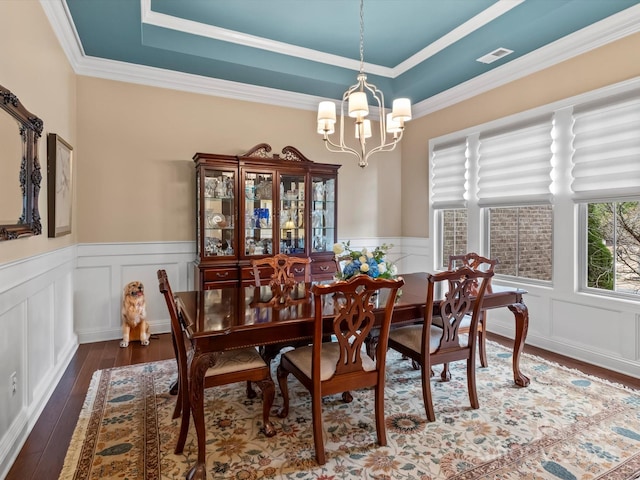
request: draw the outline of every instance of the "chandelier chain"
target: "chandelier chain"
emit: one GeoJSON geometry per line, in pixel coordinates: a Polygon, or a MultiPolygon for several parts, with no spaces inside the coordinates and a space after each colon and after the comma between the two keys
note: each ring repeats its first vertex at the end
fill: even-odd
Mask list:
{"type": "Polygon", "coordinates": [[[317,126],[317,133],[322,135],[327,149],[332,152],[350,154],[358,158],[359,166],[363,168],[367,166],[369,157],[377,152],[388,152],[393,151],[403,135],[405,122],[411,119],[411,106],[408,98],[395,99],[390,114],[385,112],[384,93],[374,85],[367,82],[367,78],[364,72],[364,0],[359,0],[360,12],[360,43],[359,47],[360,59],[360,69],[357,78],[357,83],[351,86],[344,92],[340,108],[339,141],[335,142],[329,137],[336,131],[336,104],[331,101],[321,101],[318,107],[317,126]],[[355,125],[355,138],[356,144],[346,141],[345,132],[345,120],[349,118],[353,118],[355,125]],[[367,149],[366,139],[372,137],[372,122],[377,122],[379,130],[377,137],[373,137],[372,142],[380,141],[375,147],[367,149]],[[375,106],[377,110],[369,119],[369,103],[375,106]],[[387,141],[387,133],[392,134],[393,138],[387,141]]]}
{"type": "Polygon", "coordinates": [[[364,11],[363,13],[364,8],[363,3],[364,5],[364,0],[360,0],[360,58],[360,74],[364,73],[364,11]]]}

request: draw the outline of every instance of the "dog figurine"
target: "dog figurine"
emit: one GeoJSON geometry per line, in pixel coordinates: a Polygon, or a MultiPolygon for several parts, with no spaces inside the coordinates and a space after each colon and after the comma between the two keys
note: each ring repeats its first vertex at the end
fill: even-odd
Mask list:
{"type": "Polygon", "coordinates": [[[143,346],[149,345],[150,332],[149,334],[149,326],[146,319],[146,303],[144,293],[144,287],[142,283],[138,281],[134,281],[127,284],[124,289],[122,307],[121,311],[122,315],[122,323],[123,337],[119,347],[127,347],[130,341],[139,340],[143,346]]]}

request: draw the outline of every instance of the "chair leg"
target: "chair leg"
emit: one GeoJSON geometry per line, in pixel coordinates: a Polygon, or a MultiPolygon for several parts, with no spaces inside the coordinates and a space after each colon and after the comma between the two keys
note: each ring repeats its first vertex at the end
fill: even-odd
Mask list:
{"type": "Polygon", "coordinates": [[[280,365],[279,365],[277,369],[277,378],[280,390],[283,398],[283,402],[282,407],[278,413],[278,417],[283,418],[287,418],[289,411],[289,400],[288,385],[287,381],[289,372],[280,365]]]}
{"type": "Polygon", "coordinates": [[[475,369],[475,354],[467,358],[467,379],[468,389],[471,407],[473,409],[479,409],[479,402],[477,394],[476,386],[475,369]]]}
{"type": "Polygon", "coordinates": [[[322,400],[319,392],[312,392],[312,418],[314,442],[317,463],[323,466],[326,462],[323,438],[322,411],[322,400]]]}
{"type": "Polygon", "coordinates": [[[179,392],[179,380],[177,377],[176,380],[171,386],[169,391],[170,395],[177,395],[179,392]]]}
{"type": "Polygon", "coordinates": [[[443,382],[447,382],[451,380],[451,373],[447,363],[443,363],[443,369],[441,373],[441,381],[443,382]]]}
{"type": "Polygon", "coordinates": [[[188,392],[184,391],[180,393],[182,400],[181,398],[182,407],[181,405],[182,414],[181,419],[180,430],[178,438],[174,452],[176,454],[181,454],[183,451],[187,436],[189,426],[190,422],[190,410],[189,399],[186,393],[188,392]]]}
{"type": "Polygon", "coordinates": [[[270,378],[257,382],[262,392],[263,414],[264,433],[267,437],[271,437],[276,434],[276,430],[270,420],[271,409],[275,395],[275,387],[273,382],[270,378]]]}
{"type": "Polygon", "coordinates": [[[180,387],[179,383],[179,379],[175,382],[174,386],[177,386],[177,395],[176,402],[174,410],[172,417],[172,419],[175,419],[179,417],[181,413],[182,405],[182,397],[183,393],[181,388],[180,387]]]}
{"type": "Polygon", "coordinates": [[[375,387],[375,408],[376,430],[377,434],[378,442],[380,446],[387,446],[386,428],[384,410],[384,384],[377,384],[375,387]]]}
{"type": "Polygon", "coordinates": [[[486,312],[484,311],[480,313],[478,329],[478,342],[480,361],[482,367],[484,368],[488,367],[488,364],[486,350],[486,312]]]}
{"type": "Polygon", "coordinates": [[[432,422],[435,421],[435,413],[433,405],[431,392],[430,379],[431,365],[423,365],[421,372],[422,381],[423,399],[426,414],[428,421],[432,422]]]}
{"type": "Polygon", "coordinates": [[[256,397],[257,395],[255,391],[253,390],[252,386],[251,381],[247,381],[246,384],[246,395],[248,399],[252,399],[256,397]]]}

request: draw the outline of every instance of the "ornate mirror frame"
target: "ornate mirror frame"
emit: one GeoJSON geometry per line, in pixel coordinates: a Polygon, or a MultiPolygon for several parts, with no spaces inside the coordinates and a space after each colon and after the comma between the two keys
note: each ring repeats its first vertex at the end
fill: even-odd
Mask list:
{"type": "Polygon", "coordinates": [[[18,122],[18,132],[22,149],[22,158],[15,161],[20,161],[20,170],[19,179],[22,196],[22,212],[16,212],[16,216],[20,215],[15,224],[0,224],[0,241],[42,234],[41,218],[38,207],[38,200],[42,176],[38,159],[38,141],[43,131],[43,121],[31,113],[23,106],[15,95],[0,85],[0,108],[18,122]]]}

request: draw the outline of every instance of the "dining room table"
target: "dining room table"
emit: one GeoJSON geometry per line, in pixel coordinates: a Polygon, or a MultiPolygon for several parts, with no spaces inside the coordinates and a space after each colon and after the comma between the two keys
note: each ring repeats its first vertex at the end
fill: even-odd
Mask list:
{"type": "MultiPolygon", "coordinates": [[[[195,426],[198,452],[196,464],[187,472],[186,479],[204,480],[206,476],[206,435],[204,417],[204,380],[207,369],[214,365],[220,352],[251,346],[260,347],[267,362],[271,361],[276,352],[268,346],[277,346],[287,342],[312,341],[314,318],[313,296],[310,283],[300,283],[285,292],[275,292],[268,286],[239,285],[206,290],[177,292],[175,296],[180,313],[183,317],[193,348],[193,355],[189,372],[189,400],[195,426]]],[[[482,308],[486,310],[506,307],[513,313],[515,322],[512,362],[514,383],[522,388],[528,386],[531,380],[520,371],[520,357],[525,343],[528,327],[528,310],[523,300],[526,290],[519,288],[491,285],[491,289],[485,293],[482,308]]],[[[405,283],[398,293],[392,316],[392,326],[424,320],[427,286],[427,272],[402,274],[405,283]]],[[[332,298],[323,298],[323,309],[329,319],[335,308],[334,303],[340,300],[332,298]]],[[[373,310],[377,321],[382,321],[383,307],[373,310]]],[[[378,302],[383,305],[386,292],[382,289],[378,302]]],[[[434,315],[438,314],[440,302],[434,302],[434,315]]]]}

